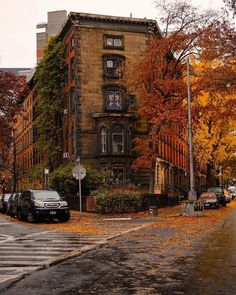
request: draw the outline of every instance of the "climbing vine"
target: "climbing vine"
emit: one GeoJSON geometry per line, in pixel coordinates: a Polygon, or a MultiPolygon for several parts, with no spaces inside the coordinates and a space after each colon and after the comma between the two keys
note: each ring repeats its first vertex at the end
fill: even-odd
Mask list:
{"type": "Polygon", "coordinates": [[[62,123],[63,101],[64,94],[63,92],[63,88],[65,80],[66,71],[65,62],[63,55],[63,49],[64,47],[63,42],[56,37],[52,37],[49,41],[47,47],[45,48],[44,55],[37,67],[35,76],[36,82],[36,89],[37,97],[35,107],[35,112],[36,118],[34,124],[34,130],[36,138],[36,146],[39,154],[43,156],[43,160],[44,164],[53,169],[59,165],[62,151],[62,123]]]}

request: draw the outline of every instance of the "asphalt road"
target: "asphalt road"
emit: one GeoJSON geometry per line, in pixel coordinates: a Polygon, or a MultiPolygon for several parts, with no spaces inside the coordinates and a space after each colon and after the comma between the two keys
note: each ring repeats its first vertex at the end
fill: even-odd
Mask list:
{"type": "MultiPolygon", "coordinates": [[[[180,242],[179,245],[168,243],[179,229],[157,228],[148,225],[138,230],[132,231],[116,238],[106,241],[102,246],[98,246],[76,257],[44,269],[40,269],[15,280],[0,284],[0,294],[13,295],[23,294],[28,295],[61,295],[92,294],[106,295],[111,294],[128,295],[132,294],[143,295],[155,294],[168,295],[186,294],[193,295],[203,295],[214,294],[232,295],[236,294],[236,285],[234,281],[236,276],[236,213],[235,208],[227,220],[216,227],[216,232],[187,248],[183,248],[180,242]]],[[[183,241],[188,237],[182,236],[183,241]]]]}

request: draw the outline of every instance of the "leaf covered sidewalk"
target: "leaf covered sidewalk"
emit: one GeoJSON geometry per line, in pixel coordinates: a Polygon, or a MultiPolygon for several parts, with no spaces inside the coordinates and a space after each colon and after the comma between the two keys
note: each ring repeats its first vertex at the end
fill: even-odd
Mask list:
{"type": "MultiPolygon", "coordinates": [[[[212,209],[204,210],[204,216],[200,217],[195,217],[181,216],[181,206],[168,207],[159,209],[156,217],[150,216],[149,211],[147,211],[129,214],[100,214],[75,211],[71,210],[71,218],[68,222],[62,223],[57,221],[31,224],[24,222],[25,225],[34,226],[52,230],[59,230],[67,232],[72,232],[80,234],[87,234],[103,236],[107,236],[120,234],[122,231],[131,230],[143,226],[149,226],[156,229],[178,229],[178,234],[172,239],[176,239],[185,233],[190,237],[189,241],[193,239],[195,234],[199,236],[199,232],[204,233],[210,232],[217,224],[225,220],[230,212],[236,207],[236,201],[232,201],[226,208],[212,209]]],[[[7,217],[18,223],[21,223],[21,221],[7,217]]]]}

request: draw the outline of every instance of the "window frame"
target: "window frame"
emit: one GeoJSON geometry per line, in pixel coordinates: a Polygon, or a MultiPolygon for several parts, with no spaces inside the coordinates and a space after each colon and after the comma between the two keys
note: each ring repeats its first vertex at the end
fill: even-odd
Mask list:
{"type": "Polygon", "coordinates": [[[109,35],[105,34],[104,37],[104,49],[109,49],[124,50],[124,36],[122,35],[109,35]],[[119,46],[115,45],[115,39],[117,39],[121,40],[121,46],[119,46]],[[112,39],[112,45],[107,44],[107,40],[110,39],[112,39]]]}
{"type": "Polygon", "coordinates": [[[103,58],[104,77],[106,79],[121,79],[124,77],[125,61],[125,57],[121,55],[104,55],[103,58]],[[112,66],[110,66],[108,65],[109,61],[111,64],[111,62],[113,63],[112,66]]]}
{"type": "Polygon", "coordinates": [[[107,141],[107,129],[105,127],[101,127],[103,128],[100,128],[100,151],[102,154],[106,154],[107,152],[107,146],[108,148],[107,141]]]}
{"type": "Polygon", "coordinates": [[[125,131],[123,126],[119,124],[115,124],[111,126],[110,131],[111,149],[112,154],[124,154],[125,152],[125,131]],[[119,142],[115,142],[114,137],[114,136],[118,136],[116,135],[120,135],[122,136],[122,140],[119,142]],[[117,127],[121,128],[121,132],[119,132],[115,131],[115,127],[116,129],[117,127]],[[120,143],[122,147],[122,149],[120,152],[118,146],[120,143]],[[115,145],[113,144],[116,144],[116,152],[115,149],[115,145]]]}

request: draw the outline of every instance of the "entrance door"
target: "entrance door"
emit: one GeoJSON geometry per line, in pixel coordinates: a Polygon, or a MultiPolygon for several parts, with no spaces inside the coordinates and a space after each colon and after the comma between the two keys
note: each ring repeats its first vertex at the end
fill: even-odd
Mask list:
{"type": "Polygon", "coordinates": [[[117,184],[122,183],[124,180],[124,165],[122,164],[114,164],[112,167],[112,174],[113,182],[117,184]]]}

